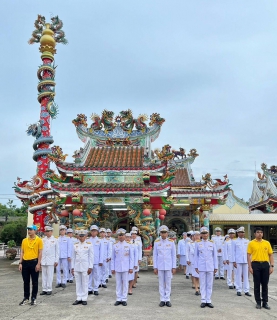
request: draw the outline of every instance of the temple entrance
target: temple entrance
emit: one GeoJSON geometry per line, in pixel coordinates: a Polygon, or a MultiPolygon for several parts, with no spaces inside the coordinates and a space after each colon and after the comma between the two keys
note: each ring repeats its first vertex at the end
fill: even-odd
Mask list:
{"type": "Polygon", "coordinates": [[[182,235],[183,232],[188,231],[188,228],[186,223],[185,220],[176,218],[174,218],[169,221],[168,221],[167,225],[169,229],[175,231],[178,237],[182,235]]]}

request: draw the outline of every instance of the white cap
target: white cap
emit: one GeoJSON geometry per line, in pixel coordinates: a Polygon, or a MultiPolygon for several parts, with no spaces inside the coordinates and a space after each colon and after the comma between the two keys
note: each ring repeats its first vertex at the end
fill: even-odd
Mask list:
{"type": "Polygon", "coordinates": [[[126,233],[125,236],[130,237],[131,237],[131,233],[126,233]]]}
{"type": "Polygon", "coordinates": [[[132,234],[137,234],[137,231],[133,230],[129,233],[132,234]]]}
{"type": "Polygon", "coordinates": [[[200,229],[200,233],[208,233],[209,231],[207,227],[203,227],[200,229]]]}
{"type": "Polygon", "coordinates": [[[106,232],[106,229],[102,227],[102,228],[99,229],[99,232],[106,232]]]}
{"type": "Polygon", "coordinates": [[[59,228],[59,230],[64,230],[62,229],[67,230],[67,227],[64,225],[60,225],[59,228]]]}
{"type": "Polygon", "coordinates": [[[99,229],[97,225],[92,225],[90,228],[90,230],[97,230],[98,232],[99,229]]]}
{"type": "Polygon", "coordinates": [[[109,229],[106,229],[107,234],[108,233],[111,233],[112,232],[111,229],[107,228],[109,229]]]}
{"type": "Polygon", "coordinates": [[[163,225],[159,227],[159,232],[164,232],[164,231],[168,232],[169,230],[167,226],[165,225],[163,225]]]}
{"type": "Polygon", "coordinates": [[[119,229],[115,232],[118,234],[126,234],[126,230],[122,228],[119,229]]]}
{"type": "Polygon", "coordinates": [[[227,233],[229,234],[233,233],[234,234],[237,232],[235,230],[231,228],[232,229],[229,229],[227,233]]]}
{"type": "Polygon", "coordinates": [[[68,228],[67,231],[67,233],[73,233],[73,229],[72,228],[68,228]]]}
{"type": "Polygon", "coordinates": [[[133,230],[138,231],[138,228],[135,226],[132,227],[132,232],[133,230]]]}
{"type": "Polygon", "coordinates": [[[243,227],[239,227],[241,228],[237,229],[237,233],[242,232],[244,233],[245,232],[245,228],[243,227]]]}
{"type": "Polygon", "coordinates": [[[45,226],[45,231],[53,231],[53,228],[50,226],[45,226]]]}
{"type": "Polygon", "coordinates": [[[87,233],[88,231],[83,229],[79,229],[81,230],[78,230],[78,235],[87,235],[87,233]]]}
{"type": "Polygon", "coordinates": [[[213,230],[216,231],[221,231],[223,230],[219,227],[217,227],[213,230]]]}
{"type": "Polygon", "coordinates": [[[190,235],[191,234],[192,237],[195,233],[195,231],[191,231],[190,235]]]}
{"type": "Polygon", "coordinates": [[[187,233],[188,232],[183,232],[182,235],[186,235],[187,233]]]}
{"type": "Polygon", "coordinates": [[[194,231],[194,235],[200,235],[200,231],[194,231]]]}

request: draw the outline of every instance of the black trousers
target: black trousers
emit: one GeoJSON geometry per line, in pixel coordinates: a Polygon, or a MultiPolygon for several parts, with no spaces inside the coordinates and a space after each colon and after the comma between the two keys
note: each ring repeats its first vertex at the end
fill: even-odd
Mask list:
{"type": "Polygon", "coordinates": [[[38,284],[39,272],[36,272],[35,268],[39,260],[35,259],[33,260],[23,260],[22,263],[22,276],[24,284],[24,298],[29,299],[30,295],[30,277],[32,280],[32,293],[31,297],[32,299],[36,299],[38,291],[38,284]]]}
{"type": "Polygon", "coordinates": [[[261,299],[260,286],[262,286],[262,302],[267,304],[268,300],[268,291],[269,273],[269,269],[270,267],[268,262],[257,262],[253,261],[252,263],[253,275],[254,287],[254,291],[255,299],[257,304],[261,304],[261,299]]]}

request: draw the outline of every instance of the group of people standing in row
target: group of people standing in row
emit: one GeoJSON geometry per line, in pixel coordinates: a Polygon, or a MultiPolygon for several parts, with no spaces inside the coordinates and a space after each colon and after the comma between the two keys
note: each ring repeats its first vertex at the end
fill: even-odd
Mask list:
{"type": "MultiPolygon", "coordinates": [[[[22,273],[24,285],[24,298],[19,305],[29,304],[30,292],[30,276],[32,280],[31,306],[35,304],[38,291],[38,278],[40,267],[42,271],[42,290],[41,295],[51,295],[54,270],[56,266],[57,280],[56,288],[61,287],[65,288],[67,282],[72,283],[75,276],[77,297],[73,305],[87,305],[87,300],[89,293],[98,296],[98,287],[107,288],[108,279],[115,275],[116,281],[116,299],[115,306],[122,305],[127,307],[127,296],[132,294],[132,288],[136,287],[136,281],[138,276],[139,264],[142,259],[142,242],[138,234],[138,228],[134,226],[129,234],[122,228],[117,230],[118,241],[111,237],[111,230],[92,225],[89,234],[87,230],[78,230],[73,238],[73,230],[60,225],[60,235],[57,239],[53,235],[53,228],[48,226],[45,229],[45,236],[42,240],[36,234],[36,226],[27,226],[28,237],[23,240],[19,268],[22,273]]],[[[203,227],[198,231],[183,232],[183,239],[178,242],[177,251],[174,241],[168,238],[168,227],[164,225],[159,228],[159,237],[154,241],[153,256],[153,264],[154,272],[159,278],[160,307],[166,306],[171,307],[171,280],[176,271],[176,261],[178,256],[180,265],[184,267],[186,278],[192,277],[192,284],[196,295],[201,295],[201,308],[207,307],[214,308],[211,299],[214,279],[224,279],[224,268],[227,272],[227,284],[230,289],[236,288],[237,296],[241,296],[243,291],[245,295],[250,297],[248,275],[253,273],[256,308],[270,309],[268,302],[268,286],[269,276],[274,270],[273,252],[270,243],[263,239],[263,232],[261,228],[255,228],[255,239],[250,241],[244,237],[245,233],[243,226],[237,230],[229,229],[227,237],[222,236],[220,227],[215,229],[215,233],[209,241],[209,228],[203,227]],[[260,290],[262,285],[262,299],[260,290]],[[234,238],[237,232],[238,237],[234,238]]]]}
{"type": "Polygon", "coordinates": [[[98,288],[102,287],[107,288],[108,279],[112,278],[112,274],[116,274],[117,284],[116,290],[117,298],[115,305],[127,305],[127,294],[132,295],[132,288],[135,288],[139,269],[139,264],[142,258],[142,244],[141,239],[137,234],[138,228],[134,226],[129,234],[123,229],[117,229],[118,241],[111,237],[111,230],[92,225],[89,234],[87,230],[76,230],[73,237],[73,230],[63,225],[59,227],[60,235],[57,239],[53,235],[53,228],[49,226],[45,226],[45,236],[41,239],[36,234],[37,228],[35,225],[27,226],[28,233],[28,237],[22,241],[19,269],[21,271],[24,284],[24,298],[19,305],[24,305],[28,304],[35,305],[38,292],[38,284],[39,270],[42,269],[42,291],[40,295],[52,295],[52,285],[54,274],[54,269],[56,266],[56,288],[66,288],[67,283],[73,283],[73,277],[75,277],[77,298],[73,305],[82,304],[87,306],[87,301],[88,295],[93,294],[98,296],[98,288]],[[30,276],[32,280],[32,293],[30,302],[30,276]]]}
{"type": "Polygon", "coordinates": [[[254,292],[257,309],[265,308],[270,309],[268,302],[268,289],[269,275],[273,272],[274,264],[272,247],[269,242],[263,239],[263,229],[258,227],[254,231],[255,239],[251,241],[245,238],[245,230],[243,226],[235,230],[231,228],[226,236],[222,236],[222,229],[218,227],[214,229],[215,233],[208,241],[208,229],[204,227],[197,231],[183,232],[183,239],[178,242],[178,247],[177,254],[180,264],[184,269],[184,274],[188,280],[191,274],[192,282],[192,286],[195,290],[195,295],[201,295],[201,308],[207,307],[213,308],[211,300],[213,281],[220,279],[225,280],[225,270],[228,289],[236,289],[237,296],[242,296],[242,293],[251,298],[249,280],[249,273],[253,274],[254,286],[254,292]],[[262,285],[262,299],[260,290],[262,285]]]}

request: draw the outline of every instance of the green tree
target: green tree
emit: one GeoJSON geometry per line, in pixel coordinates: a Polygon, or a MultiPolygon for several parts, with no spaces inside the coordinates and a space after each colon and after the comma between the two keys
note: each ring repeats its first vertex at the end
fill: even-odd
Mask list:
{"type": "Polygon", "coordinates": [[[19,245],[20,245],[22,241],[26,236],[27,217],[23,217],[18,220],[13,222],[8,222],[8,223],[4,225],[3,229],[1,231],[0,237],[2,242],[6,243],[10,240],[14,240],[18,246],[19,245]]]}

